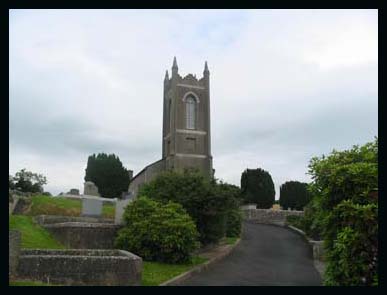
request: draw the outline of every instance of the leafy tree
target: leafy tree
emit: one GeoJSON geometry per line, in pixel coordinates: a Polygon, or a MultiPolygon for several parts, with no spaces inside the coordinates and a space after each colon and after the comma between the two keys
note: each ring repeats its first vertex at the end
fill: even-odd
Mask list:
{"type": "Polygon", "coordinates": [[[275,193],[274,184],[271,175],[266,171],[260,168],[255,169],[247,169],[242,173],[241,180],[241,189],[243,198],[245,203],[257,203],[257,208],[271,208],[274,203],[275,199],[275,193]]]}
{"type": "Polygon", "coordinates": [[[329,156],[315,157],[311,159],[309,166],[309,172],[313,180],[309,187],[313,197],[311,201],[307,206],[305,212],[304,224],[307,234],[318,233],[324,240],[326,252],[327,269],[325,275],[325,285],[377,285],[378,245],[378,192],[378,141],[376,137],[374,142],[370,142],[362,146],[353,146],[351,150],[339,151],[334,150],[329,156]]]}
{"type": "Polygon", "coordinates": [[[310,195],[307,189],[307,183],[304,183],[296,181],[288,181],[280,186],[280,204],[284,209],[289,208],[298,210],[302,210],[310,200],[310,195]]]}
{"type": "Polygon", "coordinates": [[[15,190],[15,186],[14,177],[11,175],[9,175],[9,189],[13,190],[14,188],[15,190]]]}
{"type": "Polygon", "coordinates": [[[122,192],[127,191],[129,184],[129,174],[128,170],[124,167],[118,156],[110,154],[101,153],[97,155],[94,154],[88,157],[86,172],[85,177],[85,181],[92,181],[96,185],[101,196],[106,198],[110,198],[121,197],[122,192]]]}
{"type": "Polygon", "coordinates": [[[225,235],[227,224],[227,216],[230,210],[239,207],[240,193],[238,187],[222,183],[218,183],[214,180],[210,181],[197,171],[190,170],[186,170],[182,173],[171,171],[167,171],[160,174],[152,181],[142,186],[139,191],[139,196],[146,196],[155,200],[164,202],[173,201],[182,205],[193,219],[200,235],[200,241],[204,244],[212,243],[216,242],[225,235]]]}
{"type": "Polygon", "coordinates": [[[16,173],[14,177],[10,177],[9,183],[11,188],[18,190],[22,192],[37,193],[43,192],[43,185],[47,184],[47,180],[45,176],[41,174],[34,173],[25,169],[23,169],[16,173]]]}
{"type": "Polygon", "coordinates": [[[159,261],[173,263],[185,262],[190,260],[192,252],[199,247],[198,238],[198,234],[194,222],[181,205],[170,201],[165,203],[161,203],[146,197],[139,197],[128,205],[125,209],[124,216],[124,226],[119,232],[115,242],[116,248],[127,250],[141,256],[144,260],[159,261]]]}

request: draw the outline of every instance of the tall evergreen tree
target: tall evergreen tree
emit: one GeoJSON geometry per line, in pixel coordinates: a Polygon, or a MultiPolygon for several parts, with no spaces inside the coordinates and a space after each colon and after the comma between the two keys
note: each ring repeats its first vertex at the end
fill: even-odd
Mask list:
{"type": "Polygon", "coordinates": [[[98,189],[101,196],[107,198],[111,198],[120,197],[123,192],[128,190],[129,182],[129,173],[127,169],[123,166],[121,160],[117,156],[113,154],[99,153],[97,156],[94,154],[88,157],[85,177],[85,181],[90,181],[94,182],[98,189]]]}
{"type": "Polygon", "coordinates": [[[271,208],[274,203],[275,199],[275,193],[274,184],[271,175],[266,171],[260,168],[255,169],[247,169],[242,173],[241,180],[241,189],[243,198],[245,203],[256,203],[258,208],[271,208]]]}
{"type": "Polygon", "coordinates": [[[310,199],[310,195],[307,189],[307,183],[303,183],[298,181],[288,181],[280,186],[280,205],[285,209],[289,208],[297,210],[302,210],[306,206],[310,199]]]}

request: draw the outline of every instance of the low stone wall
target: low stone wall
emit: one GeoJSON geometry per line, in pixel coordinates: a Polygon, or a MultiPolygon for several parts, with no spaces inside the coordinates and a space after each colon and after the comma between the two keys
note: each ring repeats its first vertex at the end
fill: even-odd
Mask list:
{"type": "Polygon", "coordinates": [[[97,223],[113,223],[114,221],[115,220],[109,218],[95,217],[82,217],[70,216],[48,215],[39,215],[34,218],[37,223],[41,225],[70,222],[76,222],[97,223]]]}
{"type": "Polygon", "coordinates": [[[284,225],[286,222],[286,217],[290,215],[301,216],[303,216],[304,212],[302,211],[279,210],[266,209],[242,209],[242,211],[244,215],[244,219],[250,221],[258,223],[271,224],[284,225]]]}
{"type": "Polygon", "coordinates": [[[63,223],[46,224],[42,226],[49,231],[54,237],[56,239],[69,248],[78,249],[114,249],[114,240],[120,227],[121,226],[107,223],[96,223],[74,222],[65,222],[63,223]]]}
{"type": "Polygon", "coordinates": [[[142,258],[127,251],[119,250],[72,250],[22,250],[19,258],[18,277],[22,279],[38,280],[45,282],[68,285],[87,285],[128,286],[132,285],[137,286],[141,284],[142,264],[142,258]]]}
{"type": "Polygon", "coordinates": [[[324,257],[325,253],[324,246],[323,247],[324,242],[322,241],[308,240],[313,250],[313,255],[314,259],[322,261],[324,261],[324,257]]]}
{"type": "Polygon", "coordinates": [[[9,233],[9,276],[15,276],[17,272],[18,263],[19,259],[20,251],[21,237],[21,233],[18,231],[14,230],[10,230],[9,233]]]}

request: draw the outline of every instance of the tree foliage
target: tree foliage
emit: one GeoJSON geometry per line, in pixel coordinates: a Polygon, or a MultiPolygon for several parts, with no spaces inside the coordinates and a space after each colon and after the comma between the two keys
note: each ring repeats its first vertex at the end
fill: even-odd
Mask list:
{"type": "Polygon", "coordinates": [[[313,233],[323,237],[326,250],[327,269],[325,275],[325,284],[330,285],[372,285],[377,284],[378,246],[378,200],[377,196],[378,184],[378,141],[376,137],[374,141],[361,146],[354,146],[351,150],[339,151],[334,150],[329,156],[325,156],[312,158],[308,168],[313,180],[309,188],[313,198],[306,208],[304,224],[307,234],[313,233]]]}
{"type": "Polygon", "coordinates": [[[288,181],[280,186],[280,205],[285,209],[289,208],[297,210],[302,210],[310,200],[310,195],[307,189],[307,183],[304,183],[296,181],[288,181]]]}
{"type": "Polygon", "coordinates": [[[227,221],[227,217],[232,209],[239,208],[240,198],[240,191],[238,187],[223,183],[217,183],[216,180],[210,181],[197,171],[189,170],[182,172],[167,171],[160,174],[152,181],[142,186],[139,191],[138,195],[146,196],[156,200],[164,202],[173,201],[182,205],[193,219],[196,225],[200,235],[200,240],[202,244],[215,243],[226,234],[227,221]]]}
{"type": "Polygon", "coordinates": [[[266,171],[260,168],[255,169],[247,169],[242,173],[241,180],[241,189],[243,198],[245,203],[256,203],[258,208],[271,208],[274,203],[275,199],[275,193],[274,184],[271,175],[266,171]]]}
{"type": "Polygon", "coordinates": [[[34,173],[25,169],[23,169],[16,173],[14,177],[10,176],[9,177],[9,187],[10,189],[14,189],[22,192],[35,193],[39,193],[43,192],[43,186],[47,183],[47,179],[44,175],[36,173],[34,173]]]}
{"type": "Polygon", "coordinates": [[[187,262],[191,257],[192,252],[199,247],[198,238],[198,234],[194,222],[181,205],[170,201],[165,203],[160,203],[145,197],[139,197],[127,206],[124,213],[124,226],[119,232],[115,242],[117,248],[126,250],[134,253],[146,260],[173,263],[187,262]]]}
{"type": "Polygon", "coordinates": [[[97,155],[94,154],[88,157],[88,158],[85,176],[85,181],[92,181],[96,185],[101,196],[106,198],[110,198],[121,197],[122,192],[127,191],[129,184],[129,174],[128,170],[124,167],[118,156],[111,154],[100,153],[97,155]]]}

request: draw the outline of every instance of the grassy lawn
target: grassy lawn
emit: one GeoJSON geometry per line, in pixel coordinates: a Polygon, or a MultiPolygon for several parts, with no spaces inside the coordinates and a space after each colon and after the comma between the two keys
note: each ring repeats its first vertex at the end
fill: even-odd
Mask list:
{"type": "Polygon", "coordinates": [[[9,286],[59,286],[57,285],[49,284],[37,281],[11,281],[10,283],[9,281],[9,286]]]}
{"type": "MultiPolygon", "coordinates": [[[[32,199],[32,203],[31,210],[28,214],[33,216],[42,214],[49,215],[77,216],[80,216],[81,212],[82,204],[81,200],[76,200],[63,197],[36,196],[35,195],[32,199]]],[[[102,213],[104,218],[114,218],[115,210],[114,205],[104,205],[102,213]]]]}
{"type": "Polygon", "coordinates": [[[9,229],[19,230],[21,233],[21,248],[51,249],[61,249],[65,248],[62,244],[57,241],[43,228],[37,224],[33,221],[31,216],[17,215],[9,215],[9,229]]]}
{"type": "Polygon", "coordinates": [[[189,270],[195,266],[203,263],[209,259],[198,256],[194,256],[191,263],[179,264],[171,264],[154,262],[143,261],[142,286],[157,286],[162,283],[172,278],[189,270]]]}

